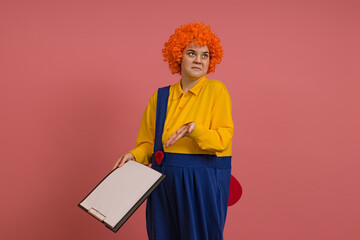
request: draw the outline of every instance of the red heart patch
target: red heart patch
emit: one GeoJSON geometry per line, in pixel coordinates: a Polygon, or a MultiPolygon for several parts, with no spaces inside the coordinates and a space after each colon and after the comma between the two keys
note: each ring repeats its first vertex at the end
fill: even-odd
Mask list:
{"type": "Polygon", "coordinates": [[[161,163],[164,157],[164,152],[159,150],[160,151],[157,151],[154,155],[155,160],[159,166],[160,164],[161,166],[161,163]]]}
{"type": "Polygon", "coordinates": [[[231,174],[230,185],[229,198],[228,202],[228,206],[232,206],[233,205],[241,198],[242,194],[242,188],[240,184],[236,178],[232,175],[231,174]]]}

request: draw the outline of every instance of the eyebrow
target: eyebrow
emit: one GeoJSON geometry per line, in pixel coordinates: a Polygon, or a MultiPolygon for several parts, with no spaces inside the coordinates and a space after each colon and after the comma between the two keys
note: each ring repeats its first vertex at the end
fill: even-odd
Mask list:
{"type": "MultiPolygon", "coordinates": [[[[187,52],[196,52],[196,51],[192,49],[188,49],[187,52]]],[[[209,51],[204,51],[206,52],[201,52],[204,53],[209,53],[209,51]]]]}

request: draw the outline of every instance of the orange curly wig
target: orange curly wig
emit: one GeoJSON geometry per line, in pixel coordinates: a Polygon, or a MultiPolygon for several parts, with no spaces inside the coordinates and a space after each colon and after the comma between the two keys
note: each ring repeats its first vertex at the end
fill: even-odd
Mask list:
{"type": "Polygon", "coordinates": [[[172,74],[180,73],[180,63],[183,56],[183,52],[186,47],[190,45],[191,42],[195,42],[198,46],[208,46],[210,53],[210,60],[209,67],[207,73],[215,72],[215,65],[220,63],[224,53],[222,47],[220,43],[220,39],[210,30],[210,26],[207,26],[203,23],[190,23],[181,26],[175,30],[175,32],[164,45],[166,47],[162,51],[164,57],[164,61],[167,61],[172,74]]]}

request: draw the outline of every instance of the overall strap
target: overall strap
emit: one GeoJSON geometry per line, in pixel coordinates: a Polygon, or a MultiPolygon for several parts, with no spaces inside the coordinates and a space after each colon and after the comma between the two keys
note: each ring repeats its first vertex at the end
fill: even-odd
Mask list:
{"type": "Polygon", "coordinates": [[[154,154],[158,151],[163,151],[162,137],[163,133],[166,116],[167,110],[168,101],[170,85],[166,87],[160,88],[158,90],[157,100],[156,119],[155,135],[154,150],[154,154]]]}

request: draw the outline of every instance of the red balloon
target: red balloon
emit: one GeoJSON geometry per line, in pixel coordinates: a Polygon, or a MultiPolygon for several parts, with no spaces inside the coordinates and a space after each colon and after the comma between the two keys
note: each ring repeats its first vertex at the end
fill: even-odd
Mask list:
{"type": "Polygon", "coordinates": [[[229,198],[228,202],[228,206],[232,206],[233,205],[237,202],[238,202],[242,195],[242,188],[240,184],[236,178],[232,175],[231,174],[230,185],[229,198]]]}

